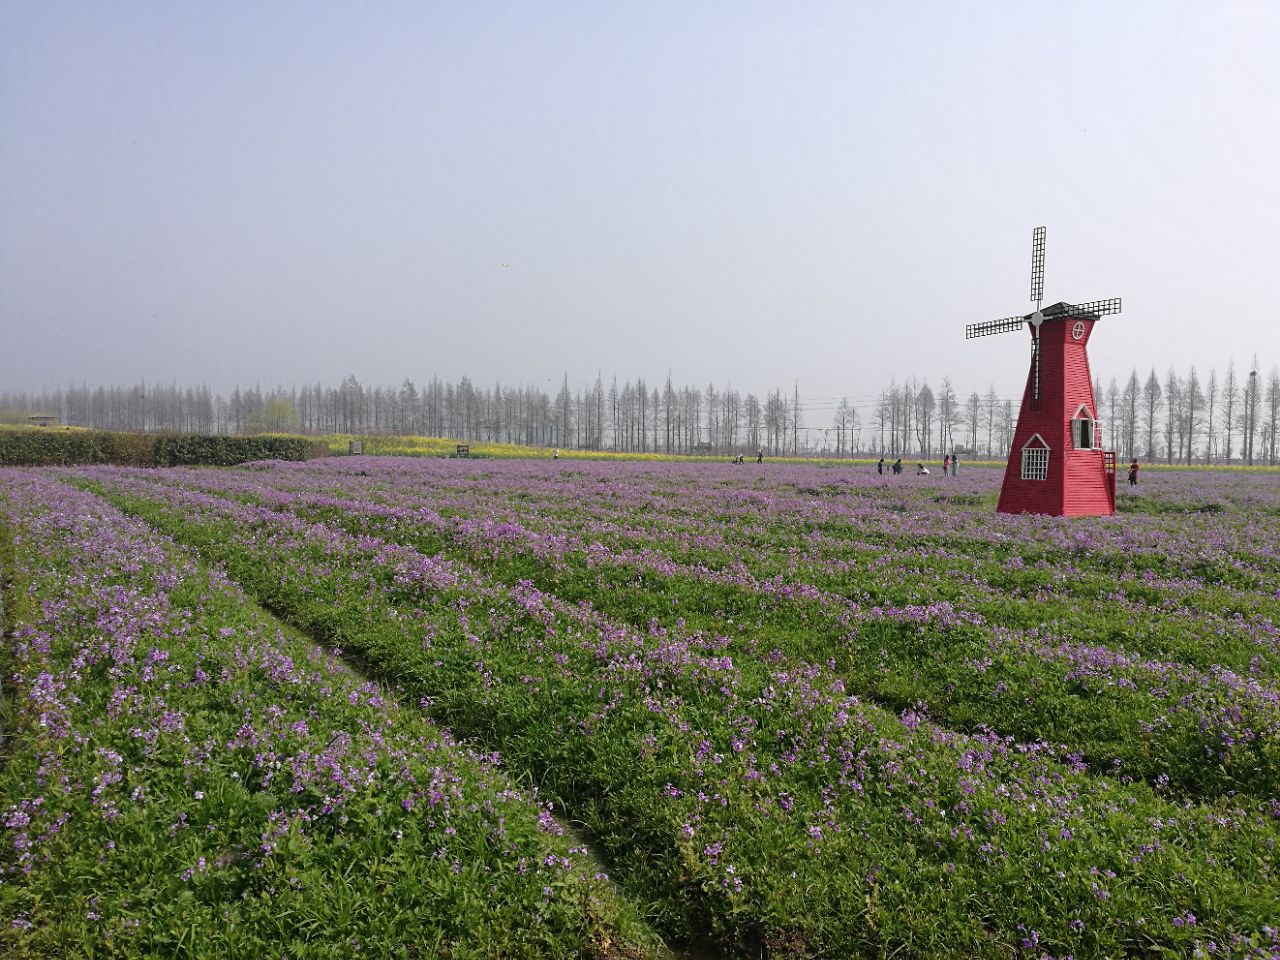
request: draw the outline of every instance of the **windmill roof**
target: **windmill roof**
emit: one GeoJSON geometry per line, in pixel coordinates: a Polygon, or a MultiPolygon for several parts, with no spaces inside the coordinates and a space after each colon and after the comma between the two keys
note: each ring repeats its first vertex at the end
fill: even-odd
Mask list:
{"type": "Polygon", "coordinates": [[[1046,319],[1059,318],[1070,315],[1073,308],[1072,305],[1065,302],[1059,302],[1047,307],[1043,308],[1042,312],[1046,319]]]}
{"type": "Polygon", "coordinates": [[[1065,319],[1070,317],[1099,319],[1088,311],[1079,310],[1076,306],[1069,303],[1060,301],[1050,306],[1042,308],[1042,314],[1046,320],[1065,319]]]}

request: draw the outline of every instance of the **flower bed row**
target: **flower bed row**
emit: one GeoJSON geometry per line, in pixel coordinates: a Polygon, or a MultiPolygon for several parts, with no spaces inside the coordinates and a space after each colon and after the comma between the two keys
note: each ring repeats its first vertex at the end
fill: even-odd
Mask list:
{"type": "Polygon", "coordinates": [[[896,716],[851,696],[834,665],[711,632],[655,623],[643,630],[523,582],[507,585],[460,561],[197,489],[185,489],[140,471],[77,471],[124,506],[198,546],[284,615],[359,652],[372,666],[427,700],[435,717],[488,743],[573,810],[616,864],[619,881],[670,932],[690,937],[707,930],[719,944],[785,956],[909,952],[1005,956],[1023,949],[1039,954],[1109,955],[1144,949],[1190,950],[1212,943],[1241,955],[1275,946],[1268,926],[1280,888],[1274,869],[1280,812],[1276,803],[1171,804],[1145,786],[1092,775],[1056,760],[1049,746],[988,735],[959,736],[910,709],[896,716]]]}
{"type": "MultiPolygon", "coordinates": [[[[1024,576],[1020,555],[1012,550],[997,571],[967,563],[959,553],[922,549],[919,568],[906,575],[900,563],[881,564],[881,553],[816,577],[818,562],[801,560],[810,570],[768,577],[753,557],[705,549],[702,564],[672,559],[670,545],[655,539],[641,548],[599,542],[601,499],[584,490],[577,499],[598,515],[586,531],[573,514],[545,511],[545,501],[486,484],[482,499],[451,499],[447,517],[435,492],[423,507],[425,467],[389,470],[355,478],[322,466],[241,477],[186,475],[185,481],[227,491],[313,519],[461,558],[510,583],[524,577],[565,599],[584,600],[631,624],[684,622],[813,659],[832,659],[850,687],[899,710],[923,702],[935,718],[957,729],[985,726],[1028,740],[1045,738],[1098,768],[1148,780],[1194,797],[1240,790],[1264,797],[1280,794],[1280,705],[1274,665],[1280,657],[1280,633],[1266,616],[1191,615],[1099,597],[1101,585],[1092,585],[1093,600],[1060,596],[1056,584],[1015,596],[990,584],[991,577],[1024,576]]],[[[1073,552],[1077,585],[1092,577],[1086,559],[1073,552]]],[[[1062,581],[1043,560],[1026,577],[1062,581]]]]}
{"type": "Polygon", "coordinates": [[[97,498],[31,472],[1,471],[0,522],[13,531],[12,563],[25,581],[4,654],[9,740],[0,780],[0,952],[8,956],[263,956],[636,957],[646,941],[640,926],[581,847],[575,847],[545,806],[517,788],[491,760],[462,749],[446,734],[250,603],[238,589],[175,544],[97,498]]]}

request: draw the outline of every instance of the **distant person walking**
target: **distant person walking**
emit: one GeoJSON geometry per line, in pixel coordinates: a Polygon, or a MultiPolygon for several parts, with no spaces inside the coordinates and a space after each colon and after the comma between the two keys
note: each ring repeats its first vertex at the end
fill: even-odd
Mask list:
{"type": "Polygon", "coordinates": [[[1135,487],[1138,483],[1139,465],[1138,460],[1136,459],[1130,464],[1128,476],[1128,484],[1135,487]]]}
{"type": "Polygon", "coordinates": [[[756,459],[757,464],[763,464],[763,450],[759,448],[757,456],[757,461],[756,459]]]}
{"type": "Polygon", "coordinates": [[[883,475],[884,471],[885,464],[885,460],[882,456],[879,460],[877,464],[877,471],[879,475],[883,475]]]}
{"type": "Polygon", "coordinates": [[[944,458],[942,470],[945,477],[950,474],[951,462],[951,457],[948,453],[944,458]]]}

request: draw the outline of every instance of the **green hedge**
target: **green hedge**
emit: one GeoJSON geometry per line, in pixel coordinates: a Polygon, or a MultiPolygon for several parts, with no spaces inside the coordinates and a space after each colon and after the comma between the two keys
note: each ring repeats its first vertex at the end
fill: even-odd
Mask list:
{"type": "Polygon", "coordinates": [[[232,465],[254,460],[302,460],[328,453],[323,445],[301,437],[277,436],[237,436],[127,433],[89,430],[32,429],[0,430],[0,466],[41,466],[83,464],[118,464],[144,466],[232,465]]]}

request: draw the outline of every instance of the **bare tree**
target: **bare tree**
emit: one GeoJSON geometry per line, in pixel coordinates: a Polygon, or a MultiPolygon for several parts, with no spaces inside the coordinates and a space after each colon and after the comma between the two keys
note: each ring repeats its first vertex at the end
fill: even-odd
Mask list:
{"type": "Polygon", "coordinates": [[[767,445],[771,453],[777,453],[784,442],[784,435],[786,419],[785,406],[781,396],[780,390],[775,389],[773,393],[769,394],[766,400],[764,412],[764,425],[767,445]]]}
{"type": "Polygon", "coordinates": [[[845,434],[849,427],[850,413],[847,397],[842,397],[835,411],[833,422],[836,433],[836,456],[843,459],[845,455],[845,434]]]}
{"type": "Polygon", "coordinates": [[[1190,370],[1183,384],[1184,399],[1186,408],[1185,421],[1186,444],[1185,457],[1185,462],[1190,465],[1193,459],[1195,442],[1200,422],[1198,415],[1203,405],[1204,398],[1194,364],[1190,370]]]}
{"type": "Polygon", "coordinates": [[[1118,430],[1117,411],[1118,407],[1119,391],[1116,379],[1112,377],[1106,392],[1107,410],[1105,429],[1103,436],[1105,441],[1104,445],[1118,450],[1120,437],[1118,430]]]}
{"type": "Polygon", "coordinates": [[[659,417],[660,395],[657,387],[654,387],[650,394],[650,421],[653,431],[653,439],[650,449],[657,453],[659,442],[659,417]]]}
{"type": "Polygon", "coordinates": [[[981,396],[975,391],[970,394],[966,403],[967,423],[969,431],[969,441],[968,445],[970,453],[976,454],[978,446],[978,437],[982,404],[981,396]]]}
{"type": "Polygon", "coordinates": [[[801,406],[798,388],[798,379],[793,384],[792,420],[793,455],[798,455],[798,444],[799,432],[801,424],[801,406]]]}
{"type": "Polygon", "coordinates": [[[1247,462],[1252,466],[1254,462],[1254,441],[1257,428],[1258,385],[1258,362],[1255,354],[1246,386],[1246,400],[1244,414],[1246,426],[1244,440],[1247,462]]]}
{"type": "Polygon", "coordinates": [[[1205,392],[1206,411],[1205,420],[1206,432],[1205,463],[1212,463],[1217,454],[1217,437],[1215,415],[1215,408],[1219,390],[1217,380],[1216,369],[1211,369],[1205,392]]]}
{"type": "Polygon", "coordinates": [[[883,454],[886,449],[886,434],[892,439],[893,433],[893,406],[887,391],[882,391],[879,395],[875,409],[874,429],[878,432],[878,452],[883,454]]]}
{"type": "Polygon", "coordinates": [[[760,403],[754,393],[748,393],[745,403],[748,436],[747,441],[748,448],[761,449],[763,445],[761,441],[762,412],[760,403]]]}
{"type": "Polygon", "coordinates": [[[1277,422],[1280,417],[1280,369],[1273,365],[1268,378],[1266,397],[1266,404],[1268,421],[1265,429],[1266,441],[1265,446],[1267,461],[1273,467],[1277,462],[1277,449],[1280,444],[1280,440],[1277,436],[1277,422]]]}
{"type": "Polygon", "coordinates": [[[1122,411],[1124,442],[1124,459],[1131,459],[1137,454],[1138,406],[1141,393],[1141,388],[1136,369],[1132,369],[1122,395],[1122,411]]]}
{"type": "Polygon", "coordinates": [[[567,372],[565,372],[561,388],[556,399],[557,428],[552,440],[554,446],[568,446],[571,435],[572,417],[572,397],[569,387],[567,372]]]}
{"type": "Polygon", "coordinates": [[[1233,359],[1229,364],[1223,387],[1223,403],[1224,423],[1226,438],[1225,459],[1229,465],[1233,459],[1233,441],[1235,422],[1235,410],[1238,397],[1238,385],[1233,359]]]}
{"type": "Polygon", "coordinates": [[[889,452],[891,456],[897,456],[903,452],[900,447],[901,439],[900,427],[902,420],[901,406],[902,402],[902,389],[892,379],[886,395],[889,407],[889,452]]]}
{"type": "Polygon", "coordinates": [[[953,387],[948,377],[944,377],[942,383],[938,400],[939,444],[938,453],[943,454],[953,449],[953,427],[957,418],[958,408],[957,398],[953,387]]]}
{"type": "Polygon", "coordinates": [[[1156,416],[1162,393],[1160,384],[1152,368],[1143,390],[1143,397],[1146,408],[1145,412],[1146,416],[1145,424],[1146,428],[1146,458],[1152,461],[1155,457],[1155,442],[1157,425],[1156,416]]]}
{"type": "Polygon", "coordinates": [[[916,389],[914,383],[905,383],[898,391],[898,408],[895,418],[897,424],[898,434],[895,444],[894,455],[907,455],[910,450],[910,445],[916,389]]]}
{"type": "Polygon", "coordinates": [[[1181,433],[1185,416],[1185,404],[1181,382],[1171,366],[1167,374],[1165,392],[1167,416],[1165,433],[1166,453],[1165,461],[1172,464],[1175,460],[1174,451],[1175,432],[1178,432],[1178,455],[1180,460],[1181,446],[1184,439],[1181,433]]]}
{"type": "Polygon", "coordinates": [[[726,452],[733,452],[737,447],[741,413],[741,401],[738,391],[730,385],[722,395],[723,410],[722,421],[726,452]]]}
{"type": "Polygon", "coordinates": [[[1006,398],[1000,406],[999,417],[999,433],[1002,456],[1007,457],[1012,444],[1015,425],[1015,418],[1012,401],[1006,398]]]}
{"type": "Polygon", "coordinates": [[[986,456],[990,459],[993,455],[993,437],[996,427],[998,415],[998,398],[993,384],[991,384],[985,397],[986,409],[985,417],[986,435],[986,456]]]}

